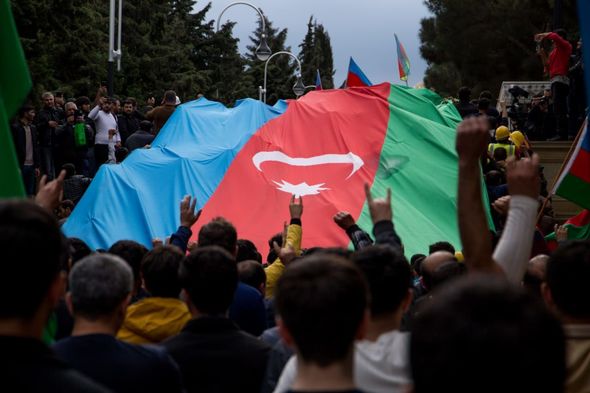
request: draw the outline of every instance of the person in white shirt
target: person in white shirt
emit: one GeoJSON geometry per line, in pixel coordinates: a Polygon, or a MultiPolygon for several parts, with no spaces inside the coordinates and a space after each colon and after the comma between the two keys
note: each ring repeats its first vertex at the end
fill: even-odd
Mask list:
{"type": "MultiPolygon", "coordinates": [[[[408,308],[412,300],[411,281],[411,273],[408,262],[398,250],[386,245],[378,245],[364,248],[356,252],[352,259],[364,274],[368,283],[371,300],[370,309],[371,315],[366,336],[355,343],[353,376],[356,386],[363,391],[378,393],[405,392],[412,383],[409,362],[409,333],[399,331],[403,314],[408,308]]],[[[282,393],[290,389],[297,373],[297,359],[294,355],[285,366],[274,393],[282,393]]]]}
{"type": "Polygon", "coordinates": [[[112,112],[112,105],[113,101],[111,98],[101,97],[97,96],[97,105],[92,109],[88,115],[90,119],[94,120],[96,126],[95,143],[94,150],[97,169],[101,165],[105,163],[109,160],[109,143],[113,146],[110,148],[114,151],[121,143],[121,139],[118,130],[118,124],[116,116],[112,112]]]}

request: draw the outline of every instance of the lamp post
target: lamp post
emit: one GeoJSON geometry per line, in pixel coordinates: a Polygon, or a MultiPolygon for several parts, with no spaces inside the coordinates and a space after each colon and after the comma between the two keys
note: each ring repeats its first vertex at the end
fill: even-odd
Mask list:
{"type": "Polygon", "coordinates": [[[123,0],[118,0],[118,25],[117,50],[114,49],[115,41],[115,16],[116,0],[110,0],[109,23],[109,48],[108,57],[107,80],[108,95],[113,95],[114,87],[114,61],[117,60],[117,71],[120,71],[121,47],[122,21],[123,0]]]}
{"type": "Polygon", "coordinates": [[[305,86],[302,81],[301,74],[302,69],[300,60],[296,56],[290,52],[286,51],[280,51],[273,54],[267,59],[265,63],[264,74],[264,80],[263,87],[259,87],[259,99],[265,103],[266,103],[266,98],[267,88],[266,90],[267,82],[267,72],[268,64],[272,58],[276,56],[281,54],[288,55],[295,59],[298,65],[297,80],[293,87],[294,94],[298,97],[304,94],[305,90],[305,86]]]}
{"type": "Polygon", "coordinates": [[[216,31],[219,31],[220,23],[221,18],[225,11],[231,7],[237,5],[245,5],[250,7],[254,9],[259,15],[261,20],[262,26],[262,31],[259,45],[256,49],[255,53],[257,58],[261,61],[265,61],[271,56],[272,52],[268,45],[266,38],[266,34],[265,21],[264,16],[262,12],[259,8],[252,4],[247,2],[234,2],[225,7],[221,12],[218,18],[217,17],[216,31]]]}

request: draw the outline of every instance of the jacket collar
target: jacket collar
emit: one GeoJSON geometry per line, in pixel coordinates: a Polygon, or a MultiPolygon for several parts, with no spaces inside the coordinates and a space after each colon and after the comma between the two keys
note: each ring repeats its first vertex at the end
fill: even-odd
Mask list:
{"type": "Polygon", "coordinates": [[[198,333],[196,334],[203,333],[208,334],[235,331],[239,331],[238,326],[232,321],[229,318],[221,317],[203,316],[190,320],[183,329],[183,332],[198,333]]]}

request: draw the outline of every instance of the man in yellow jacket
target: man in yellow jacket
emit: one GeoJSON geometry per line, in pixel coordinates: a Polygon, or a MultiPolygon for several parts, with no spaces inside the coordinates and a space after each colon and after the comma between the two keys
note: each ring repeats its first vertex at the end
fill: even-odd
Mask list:
{"type": "Polygon", "coordinates": [[[149,252],[144,258],[142,264],[142,273],[145,287],[152,296],[143,299],[128,307],[124,323],[117,335],[118,339],[135,344],[156,344],[179,333],[187,322],[191,319],[191,315],[185,303],[178,298],[181,291],[181,286],[178,276],[178,270],[180,263],[184,256],[180,250],[173,246],[160,246],[149,252]]]}
{"type": "Polygon", "coordinates": [[[266,275],[266,288],[265,297],[268,299],[273,297],[276,284],[283,272],[286,264],[288,264],[293,257],[300,255],[301,251],[302,228],[301,219],[303,212],[303,205],[302,198],[299,196],[299,203],[296,203],[294,194],[291,199],[289,207],[290,215],[290,224],[283,236],[283,246],[281,249],[275,242],[275,247],[278,257],[272,264],[265,269],[266,275]]]}

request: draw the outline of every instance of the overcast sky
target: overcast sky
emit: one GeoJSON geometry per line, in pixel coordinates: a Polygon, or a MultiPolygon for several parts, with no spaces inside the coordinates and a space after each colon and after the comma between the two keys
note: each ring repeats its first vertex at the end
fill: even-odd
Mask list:
{"type": "MultiPolygon", "coordinates": [[[[350,55],[352,56],[367,76],[374,84],[386,81],[400,83],[397,67],[397,58],[394,35],[395,32],[405,48],[411,63],[411,71],[408,84],[413,85],[423,80],[426,64],[419,54],[419,38],[420,20],[428,15],[428,11],[421,0],[291,0],[251,0],[250,2],[263,10],[275,27],[288,28],[287,44],[296,56],[299,51],[298,46],[306,35],[308,18],[312,15],[323,25],[330,35],[334,58],[335,82],[337,86],[345,79],[350,55]]],[[[258,16],[254,10],[244,5],[235,5],[224,13],[221,23],[230,20],[237,22],[233,34],[240,39],[240,52],[245,53],[245,47],[249,42],[248,35],[255,29],[258,16]]],[[[232,3],[232,0],[212,0],[212,6],[206,18],[216,20],[224,7],[232,3]]],[[[196,9],[202,9],[207,3],[201,0],[196,4],[196,9]]],[[[315,81],[303,81],[308,85],[315,81]]]]}

